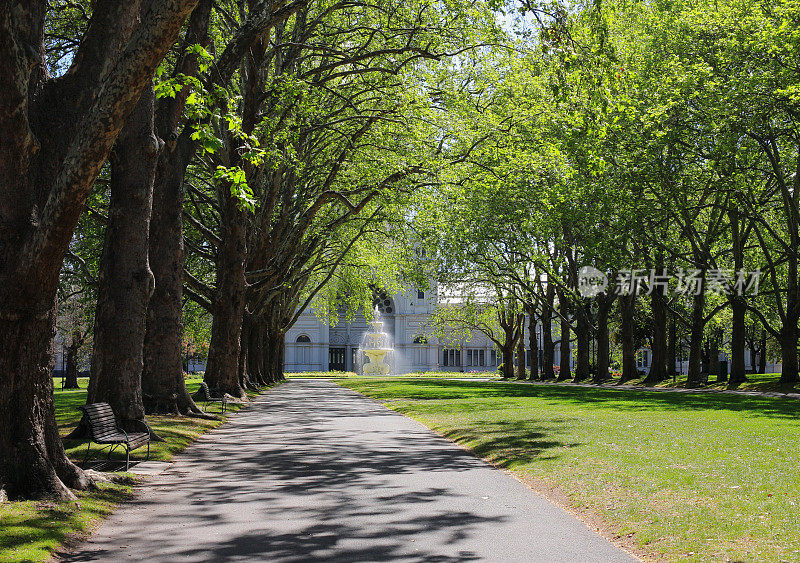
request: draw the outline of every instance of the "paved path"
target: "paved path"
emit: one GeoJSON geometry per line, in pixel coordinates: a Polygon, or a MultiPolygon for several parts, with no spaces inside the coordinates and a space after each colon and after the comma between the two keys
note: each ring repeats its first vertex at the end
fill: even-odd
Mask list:
{"type": "Polygon", "coordinates": [[[292,380],[259,397],[252,406],[232,417],[230,422],[210,432],[180,455],[169,470],[150,479],[136,500],[122,507],[100,526],[93,538],[64,559],[71,561],[100,560],[164,561],[257,560],[280,561],[524,561],[627,562],[635,560],[587,527],[500,470],[494,468],[416,423],[358,394],[326,381],[292,380]]]}

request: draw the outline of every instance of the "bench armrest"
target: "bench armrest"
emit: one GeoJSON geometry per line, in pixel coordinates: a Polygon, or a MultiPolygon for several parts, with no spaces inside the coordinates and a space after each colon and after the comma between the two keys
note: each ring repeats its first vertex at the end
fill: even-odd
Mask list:
{"type": "Polygon", "coordinates": [[[143,427],[144,431],[151,435],[153,434],[152,430],[148,423],[145,421],[137,419],[122,419],[126,422],[133,422],[139,424],[143,427]]]}

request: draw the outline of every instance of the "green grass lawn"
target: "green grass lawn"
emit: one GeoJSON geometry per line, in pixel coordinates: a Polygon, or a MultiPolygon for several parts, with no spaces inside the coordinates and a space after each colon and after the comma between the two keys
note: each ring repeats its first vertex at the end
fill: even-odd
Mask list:
{"type": "MultiPolygon", "coordinates": [[[[428,371],[426,372],[414,372],[396,375],[391,377],[403,378],[448,379],[479,378],[502,379],[498,371],[469,371],[465,372],[453,371],[428,371]]],[[[739,386],[737,390],[748,391],[768,391],[783,392],[779,383],[780,373],[769,373],[765,374],[747,374],[748,380],[739,386]]],[[[352,372],[328,371],[315,371],[313,372],[288,372],[284,374],[287,379],[300,378],[328,378],[332,379],[347,378],[354,378],[361,379],[365,377],[352,372]]],[[[677,377],[674,381],[670,379],[658,384],[657,387],[668,387],[686,388],[686,375],[677,377]]],[[[705,388],[721,390],[727,389],[727,382],[717,383],[715,376],[711,376],[705,388]]],[[[643,380],[631,380],[627,385],[640,385],[643,380]]],[[[618,378],[613,378],[605,385],[614,385],[618,383],[618,378]]]]}
{"type": "Polygon", "coordinates": [[[343,380],[338,383],[383,401],[391,408],[408,415],[495,464],[512,471],[535,488],[559,499],[588,520],[596,522],[639,552],[671,561],[800,561],[800,473],[796,470],[800,451],[800,404],[796,400],[742,396],[631,391],[559,386],[534,386],[509,383],[430,380],[343,380]]]}
{"type": "MultiPolygon", "coordinates": [[[[499,378],[499,374],[495,371],[469,372],[446,371],[440,372],[414,372],[397,375],[391,377],[415,378],[499,378]]],[[[284,374],[287,379],[298,378],[365,378],[353,372],[327,371],[316,371],[312,372],[287,372],[284,374]]]]}
{"type": "MultiPolygon", "coordinates": [[[[29,502],[11,502],[0,504],[0,561],[46,561],[58,547],[90,531],[122,501],[131,497],[135,479],[123,474],[117,483],[102,483],[96,491],[78,492],[79,503],[29,502]]],[[[148,421],[154,430],[166,442],[152,442],[150,459],[166,461],[206,431],[223,423],[228,413],[217,420],[210,420],[177,416],[148,416],[148,421]]],[[[55,398],[57,422],[62,436],[68,434],[79,422],[82,413],[77,408],[85,403],[88,378],[79,378],[79,390],[60,390],[60,379],[55,381],[55,398]]],[[[82,460],[86,450],[86,442],[65,441],[65,447],[70,458],[76,461],[82,460]]],[[[187,386],[190,392],[196,391],[202,379],[187,379],[187,386]]],[[[131,452],[132,461],[144,458],[145,448],[131,452]]],[[[219,414],[220,404],[209,405],[209,412],[219,414]]],[[[228,412],[235,412],[244,405],[228,404],[228,412]]],[[[113,454],[111,458],[124,460],[124,451],[113,454]]],[[[100,447],[93,444],[92,449],[95,454],[100,447]]]]}
{"type": "MultiPolygon", "coordinates": [[[[767,373],[761,374],[756,373],[747,375],[748,381],[741,384],[737,389],[744,391],[770,391],[781,392],[783,391],[779,382],[780,377],[780,373],[767,373]]],[[[686,387],[686,375],[677,376],[675,383],[670,379],[658,385],[660,387],[665,386],[682,387],[686,387]]],[[[717,382],[716,377],[711,375],[705,388],[716,389],[727,389],[729,383],[725,382],[717,382]]]]}
{"type": "Polygon", "coordinates": [[[309,372],[285,372],[284,375],[287,379],[298,378],[338,378],[357,377],[357,374],[353,372],[331,371],[313,371],[309,372]]]}

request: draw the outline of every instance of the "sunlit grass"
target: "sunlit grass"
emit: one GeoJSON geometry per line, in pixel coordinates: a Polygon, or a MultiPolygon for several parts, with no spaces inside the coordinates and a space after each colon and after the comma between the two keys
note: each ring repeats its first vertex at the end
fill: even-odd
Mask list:
{"type": "Polygon", "coordinates": [[[601,518],[613,531],[641,551],[672,561],[800,561],[800,477],[796,469],[800,448],[800,408],[795,400],[731,395],[652,392],[505,383],[383,379],[339,382],[372,397],[387,401],[387,406],[414,418],[496,464],[505,467],[538,488],[556,487],[573,509],[601,518]]]}
{"type": "Polygon", "coordinates": [[[340,378],[355,377],[358,375],[354,372],[332,371],[309,371],[305,372],[285,372],[284,376],[289,379],[296,378],[340,378]]]}
{"type": "MultiPolygon", "coordinates": [[[[499,374],[495,371],[468,371],[464,372],[456,371],[427,371],[423,372],[412,372],[390,376],[397,378],[492,378],[499,378],[499,374]]],[[[354,372],[328,371],[312,371],[310,372],[285,372],[285,377],[289,379],[296,378],[329,378],[333,379],[342,378],[371,378],[371,376],[361,376],[354,372]]]]}
{"type": "Polygon", "coordinates": [[[77,492],[78,504],[70,503],[37,502],[31,501],[0,504],[0,561],[46,561],[54,551],[67,541],[75,539],[92,529],[98,521],[110,514],[118,503],[130,498],[132,494],[132,488],[130,484],[101,483],[96,491],[86,492],[77,492]]]}

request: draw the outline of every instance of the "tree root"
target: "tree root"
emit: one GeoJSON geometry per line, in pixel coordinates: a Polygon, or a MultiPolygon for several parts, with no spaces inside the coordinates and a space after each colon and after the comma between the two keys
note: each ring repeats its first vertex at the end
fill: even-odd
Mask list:
{"type": "Polygon", "coordinates": [[[188,417],[209,420],[220,420],[220,417],[217,415],[204,412],[200,411],[201,412],[187,412],[184,416],[188,417]]]}

